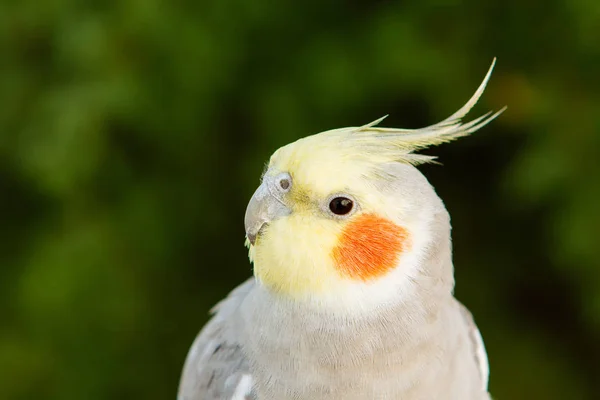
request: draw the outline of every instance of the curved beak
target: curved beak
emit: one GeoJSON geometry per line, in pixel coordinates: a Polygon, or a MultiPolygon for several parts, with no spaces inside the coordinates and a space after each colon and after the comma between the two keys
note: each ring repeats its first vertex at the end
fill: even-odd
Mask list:
{"type": "Polygon", "coordinates": [[[244,221],[245,225],[246,235],[251,244],[254,245],[261,230],[266,224],[280,217],[289,215],[291,211],[283,202],[280,198],[276,197],[277,192],[270,192],[269,187],[270,181],[265,177],[264,181],[257,189],[253,195],[247,207],[244,221]]]}

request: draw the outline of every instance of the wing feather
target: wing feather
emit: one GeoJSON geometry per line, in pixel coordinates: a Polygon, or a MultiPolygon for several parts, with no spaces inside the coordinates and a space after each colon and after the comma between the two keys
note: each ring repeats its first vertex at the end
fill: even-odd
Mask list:
{"type": "Polygon", "coordinates": [[[178,400],[252,400],[252,378],[249,373],[248,364],[240,345],[235,327],[236,321],[236,313],[244,299],[254,286],[253,277],[236,288],[223,300],[212,309],[213,317],[200,332],[192,345],[185,362],[179,388],[178,400]]]}
{"type": "Polygon", "coordinates": [[[488,391],[489,373],[489,363],[484,343],[480,332],[470,311],[465,306],[460,303],[458,303],[462,315],[467,325],[472,352],[479,370],[481,376],[482,388],[484,391],[488,391]]]}

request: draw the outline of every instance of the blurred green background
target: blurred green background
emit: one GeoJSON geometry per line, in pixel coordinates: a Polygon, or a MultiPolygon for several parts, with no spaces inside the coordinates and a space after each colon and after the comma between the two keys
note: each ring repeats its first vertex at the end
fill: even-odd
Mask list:
{"type": "Polygon", "coordinates": [[[439,121],[458,109],[473,93],[495,55],[499,60],[485,95],[472,116],[507,105],[509,110],[485,129],[456,143],[425,151],[438,156],[445,166],[422,166],[453,216],[457,296],[473,310],[487,344],[491,366],[491,390],[497,400],[598,399],[600,388],[600,60],[600,4],[597,0],[407,1],[317,1],[275,2],[264,0],[163,1],[157,0],[88,1],[64,0],[2,1],[0,8],[0,399],[174,399],[185,354],[207,315],[208,308],[251,273],[244,243],[243,214],[266,160],[276,148],[302,136],[337,127],[361,125],[389,113],[384,126],[415,128],[439,121]]]}

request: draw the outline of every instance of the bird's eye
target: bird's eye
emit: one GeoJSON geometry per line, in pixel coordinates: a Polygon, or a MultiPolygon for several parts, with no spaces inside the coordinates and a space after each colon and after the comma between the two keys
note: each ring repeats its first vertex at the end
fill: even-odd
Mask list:
{"type": "Polygon", "coordinates": [[[332,199],[329,204],[329,208],[331,212],[337,215],[346,215],[352,211],[354,205],[353,201],[345,197],[337,197],[332,199]]]}

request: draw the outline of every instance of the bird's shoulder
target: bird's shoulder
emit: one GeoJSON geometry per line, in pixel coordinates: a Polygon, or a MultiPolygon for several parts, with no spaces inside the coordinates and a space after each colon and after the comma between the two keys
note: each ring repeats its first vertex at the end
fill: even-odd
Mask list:
{"type": "Polygon", "coordinates": [[[178,400],[252,400],[252,377],[249,372],[248,363],[242,350],[237,327],[241,322],[238,317],[238,310],[247,295],[256,286],[252,277],[236,288],[224,299],[211,310],[213,316],[200,332],[194,341],[187,356],[180,382],[178,400]]]}

